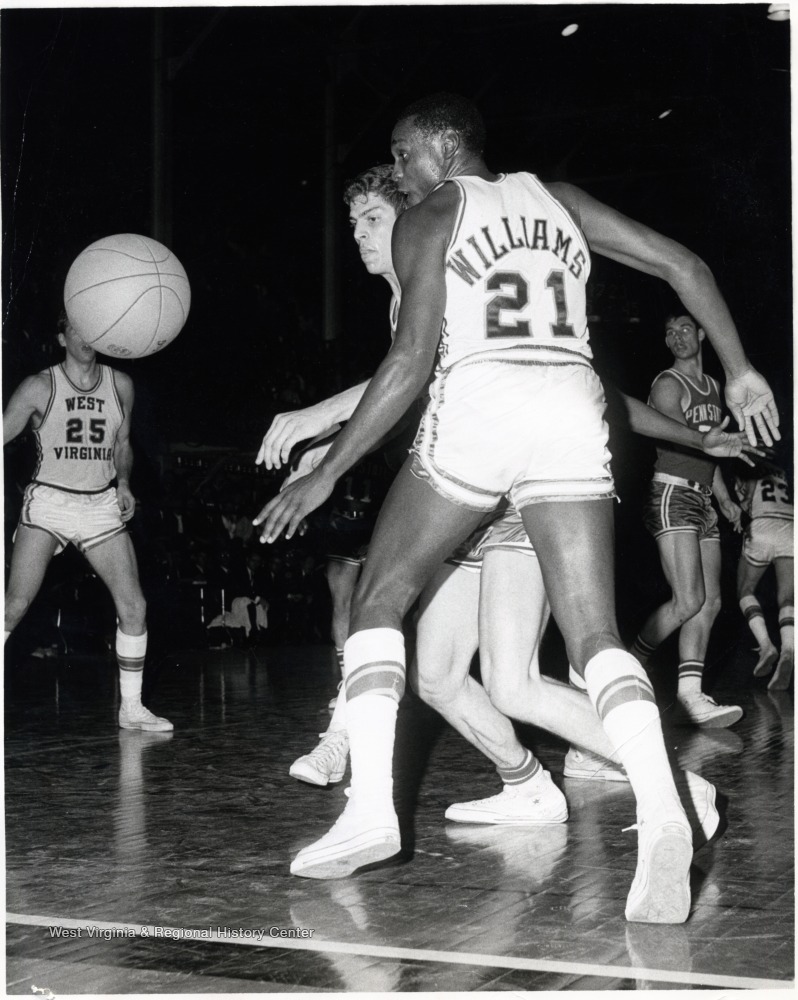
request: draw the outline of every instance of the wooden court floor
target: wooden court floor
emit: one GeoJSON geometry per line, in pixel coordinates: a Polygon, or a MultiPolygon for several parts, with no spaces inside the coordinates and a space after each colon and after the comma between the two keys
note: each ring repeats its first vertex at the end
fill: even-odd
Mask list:
{"type": "Polygon", "coordinates": [[[623,920],[624,903],[636,863],[633,796],[625,785],[562,779],[563,743],[533,729],[520,730],[566,793],[571,817],[565,825],[525,829],[453,825],[442,817],[449,802],[496,793],[500,785],[489,762],[412,697],[401,706],[396,756],[396,796],[405,849],[398,859],[338,882],[291,877],[287,865],[296,851],[325,832],[343,807],[345,782],[325,790],[295,782],[286,772],[296,756],[311,749],[329,717],[325,707],[335,682],[330,652],[319,646],[171,653],[148,665],[151,707],[176,723],[173,736],[118,731],[114,662],[103,656],[7,662],[5,692],[6,992],[11,995],[70,994],[543,991],[784,989],[794,987],[793,694],[773,694],[751,677],[752,655],[742,632],[725,645],[713,695],[743,705],[746,716],[730,731],[666,727],[667,744],[681,763],[714,781],[722,792],[727,826],[721,836],[696,854],[692,871],[693,906],[688,922],[680,926],[633,925],[623,920]]]}

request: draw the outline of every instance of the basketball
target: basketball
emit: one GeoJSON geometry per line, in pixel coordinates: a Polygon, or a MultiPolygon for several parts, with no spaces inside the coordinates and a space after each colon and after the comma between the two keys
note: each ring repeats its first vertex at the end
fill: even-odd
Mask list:
{"type": "Polygon", "coordinates": [[[177,337],[185,323],[189,312],[191,296],[189,281],[181,263],[166,246],[149,237],[133,234],[119,234],[100,239],[83,250],[73,262],[67,274],[64,289],[64,302],[69,322],[82,339],[101,353],[122,358],[141,358],[159,351],[177,337]]]}

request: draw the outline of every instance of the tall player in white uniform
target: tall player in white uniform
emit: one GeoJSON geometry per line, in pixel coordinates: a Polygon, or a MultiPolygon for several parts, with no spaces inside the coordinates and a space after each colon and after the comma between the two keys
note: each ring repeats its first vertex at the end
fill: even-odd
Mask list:
{"type": "Polygon", "coordinates": [[[19,524],[16,531],[5,603],[5,641],[24,615],[40,589],[49,561],[70,543],[75,545],[110,591],[117,612],[115,649],[119,667],[120,701],[118,723],[121,728],[160,732],[173,730],[172,722],[154,715],[140,702],[147,644],[146,603],[140,587],[134,548],[124,525],[135,513],[135,501],[129,486],[133,458],[129,435],[134,392],[130,377],[97,362],[95,350],[83,342],[63,313],[58,324],[58,341],[67,353],[63,362],[25,379],[13,394],[3,415],[4,446],[31,425],[36,442],[38,461],[33,480],[26,489],[19,524]]]}
{"type": "Polygon", "coordinates": [[[626,907],[627,919],[648,922],[683,922],[689,911],[690,830],[671,775],[651,686],[638,662],[624,650],[615,625],[612,498],[601,387],[590,364],[584,306],[589,260],[585,238],[600,252],[670,280],[680,297],[700,311],[731,378],[726,392],[739,423],[758,421],[769,439],[778,417],[768,385],[750,366],[709,270],[692,253],[564,184],[547,189],[530,174],[494,175],[483,162],[484,126],[473,104],[454,95],[436,95],[405,110],[391,136],[395,175],[414,206],[400,217],[393,232],[393,260],[403,293],[396,338],[351,419],[316,470],[281,493],[259,515],[265,541],[294,533],[304,517],[328,497],[335,481],[402,416],[439,362],[417,448],[397,477],[382,510],[356,594],[345,655],[347,709],[352,765],[351,795],[345,811],[328,834],[296,856],[293,869],[336,878],[399,851],[398,825],[392,802],[391,767],[397,705],[406,681],[402,621],[412,602],[447,554],[507,495],[517,505],[540,561],[547,592],[574,666],[584,677],[592,700],[637,796],[639,835],[638,867],[626,907]]]}
{"type": "Polygon", "coordinates": [[[794,513],[792,495],[786,472],[780,466],[763,466],[758,470],[760,475],[749,478],[738,477],[734,486],[741,504],[750,519],[746,529],[738,567],[737,590],[739,606],[758,644],[758,659],[753,676],[766,677],[776,663],[775,671],[767,686],[771,690],[788,690],[792,678],[794,662],[794,546],[793,531],[794,513]],[[762,609],[755,592],[765,572],[771,564],[775,569],[781,651],[772,643],[762,609]]]}
{"type": "MultiPolygon", "coordinates": [[[[672,632],[679,631],[679,656],[676,711],[678,720],[706,728],[724,728],[738,722],[743,713],[739,706],[718,704],[701,688],[711,630],[721,606],[721,550],[717,516],[711,502],[713,493],[723,514],[739,532],[741,509],[731,500],[718,464],[705,456],[668,445],[658,447],[654,475],[644,513],[644,524],[656,541],[664,574],[672,592],[670,599],[648,617],[631,650],[643,665],[672,632]]],[[[672,367],[655,377],[648,402],[661,412],[699,431],[722,423],[722,402],[717,381],[703,371],[703,344],[706,334],[691,315],[676,313],[665,318],[665,341],[674,358],[672,367]]]]}

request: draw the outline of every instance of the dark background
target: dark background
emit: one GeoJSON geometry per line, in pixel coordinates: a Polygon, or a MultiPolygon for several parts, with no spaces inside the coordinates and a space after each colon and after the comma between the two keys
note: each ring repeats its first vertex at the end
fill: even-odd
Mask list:
{"type": "MultiPolygon", "coordinates": [[[[487,163],[495,170],[531,169],[545,180],[566,180],[687,245],[706,259],[730,305],[747,352],[775,390],[791,455],[792,358],[789,23],[768,20],[766,4],[591,4],[587,5],[2,9],[1,34],[3,377],[4,400],[23,376],[54,362],[53,334],[67,268],[81,249],[102,236],[124,231],[149,234],[167,243],[186,267],[194,296],[187,325],[175,342],[153,357],[117,365],[133,375],[138,393],[134,438],[138,495],[156,490],[166,454],[182,445],[217,446],[246,463],[253,458],[274,413],[314,401],[371,372],[388,344],[388,290],[366,275],[352,245],[341,193],[344,181],[373,163],[388,161],[390,129],[404,104],[436,89],[457,90],[476,100],[487,120],[487,163]],[[569,23],[580,28],[567,38],[560,33],[569,23]]],[[[671,301],[662,282],[594,257],[590,297],[592,339],[600,371],[628,392],[645,398],[652,379],[671,360],[662,338],[662,314],[671,301]]],[[[639,494],[651,473],[650,446],[615,431],[615,470],[622,493],[619,544],[625,543],[625,511],[639,531],[639,494]]],[[[715,355],[706,351],[706,368],[719,375],[715,355]]],[[[266,476],[263,501],[277,485],[266,476]]]]}

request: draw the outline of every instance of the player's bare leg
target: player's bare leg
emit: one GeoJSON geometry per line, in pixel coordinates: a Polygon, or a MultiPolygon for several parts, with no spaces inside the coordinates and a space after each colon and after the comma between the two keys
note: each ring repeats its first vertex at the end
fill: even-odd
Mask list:
{"type": "Polygon", "coordinates": [[[122,532],[86,550],[85,555],[96,574],[108,588],[115,605],[117,617],[117,628],[115,640],[116,654],[119,670],[120,695],[119,724],[121,728],[158,732],[171,731],[174,725],[167,720],[156,716],[142,705],[141,698],[144,665],[147,647],[146,604],[139,582],[137,563],[131,539],[127,532],[122,532]]]}
{"type": "MultiPolygon", "coordinates": [[[[614,755],[614,749],[587,694],[571,686],[541,675],[539,667],[539,647],[549,616],[549,606],[538,561],[530,554],[509,549],[488,548],[483,559],[480,605],[481,674],[492,702],[500,711],[517,720],[549,731],[577,747],[590,752],[590,757],[582,756],[580,772],[590,766],[607,772],[614,755]]],[[[715,803],[716,793],[712,785],[692,772],[673,771],[675,780],[694,832],[696,844],[704,843],[717,832],[720,820],[715,803]]],[[[618,760],[617,770],[610,780],[628,780],[618,760]]]]}
{"type": "Polygon", "coordinates": [[[689,824],[677,792],[663,740],[659,716],[651,684],[639,662],[623,648],[617,629],[614,596],[614,529],[612,503],[608,500],[549,502],[527,505],[522,511],[523,522],[540,562],[546,591],[568,651],[569,661],[584,678],[590,698],[603,724],[615,756],[625,768],[636,797],[639,845],[637,869],[627,902],[626,915],[629,921],[679,923],[686,921],[690,905],[689,869],[692,857],[692,838],[689,824]]]}
{"type": "Polygon", "coordinates": [[[742,554],[738,562],[737,577],[737,593],[740,609],[757,643],[758,659],[753,671],[754,677],[764,677],[770,673],[778,658],[778,649],[771,641],[763,611],[755,592],[767,567],[766,565],[753,565],[742,554]]]}
{"type": "Polygon", "coordinates": [[[794,591],[793,558],[779,557],[774,560],[777,586],[777,596],[779,607],[779,625],[781,645],[781,651],[774,675],[768,685],[769,690],[779,691],[788,690],[792,678],[794,662],[794,591]]]}
{"type": "Polygon", "coordinates": [[[646,653],[652,652],[687,621],[699,612],[705,600],[704,577],[701,559],[701,549],[697,533],[692,531],[672,531],[659,536],[656,540],[663,572],[671,591],[671,598],[651,614],[645,623],[631,651],[645,667],[647,658],[646,653]]]}
{"type": "Polygon", "coordinates": [[[411,668],[411,682],[422,699],[437,711],[462,735],[493,762],[504,785],[500,793],[484,799],[454,804],[447,809],[445,818],[458,822],[510,825],[537,825],[564,822],[568,816],[566,800],[532,752],[521,744],[510,720],[495,707],[482,685],[470,675],[469,669],[479,642],[478,617],[480,598],[480,572],[443,563],[422,593],[416,630],[416,657],[411,668]]]}
{"type": "Polygon", "coordinates": [[[671,589],[671,598],[654,612],[645,623],[630,651],[645,665],[647,651],[653,651],[676,629],[687,630],[687,644],[683,645],[680,633],[680,655],[677,708],[679,721],[707,728],[724,728],[738,722],[743,713],[739,706],[719,705],[700,689],[710,628],[719,608],[719,543],[710,539],[700,542],[695,531],[671,531],[659,536],[656,540],[664,575],[671,589]],[[703,565],[705,556],[709,565],[703,565]]]}
{"type": "Polygon", "coordinates": [[[400,850],[398,823],[393,804],[392,761],[397,709],[405,687],[405,656],[402,626],[406,612],[439,565],[476,526],[483,515],[452,504],[411,473],[409,460],[398,474],[383,505],[353,601],[349,639],[345,648],[345,680],[352,775],[349,802],[331,832],[299,853],[290,867],[293,874],[319,878],[345,877],[363,865],[391,857],[400,850]]]}
{"type": "Polygon", "coordinates": [[[5,598],[5,640],[24,616],[40,589],[49,563],[59,547],[59,541],[47,531],[20,525],[17,529],[12,553],[9,580],[5,598]]]}

